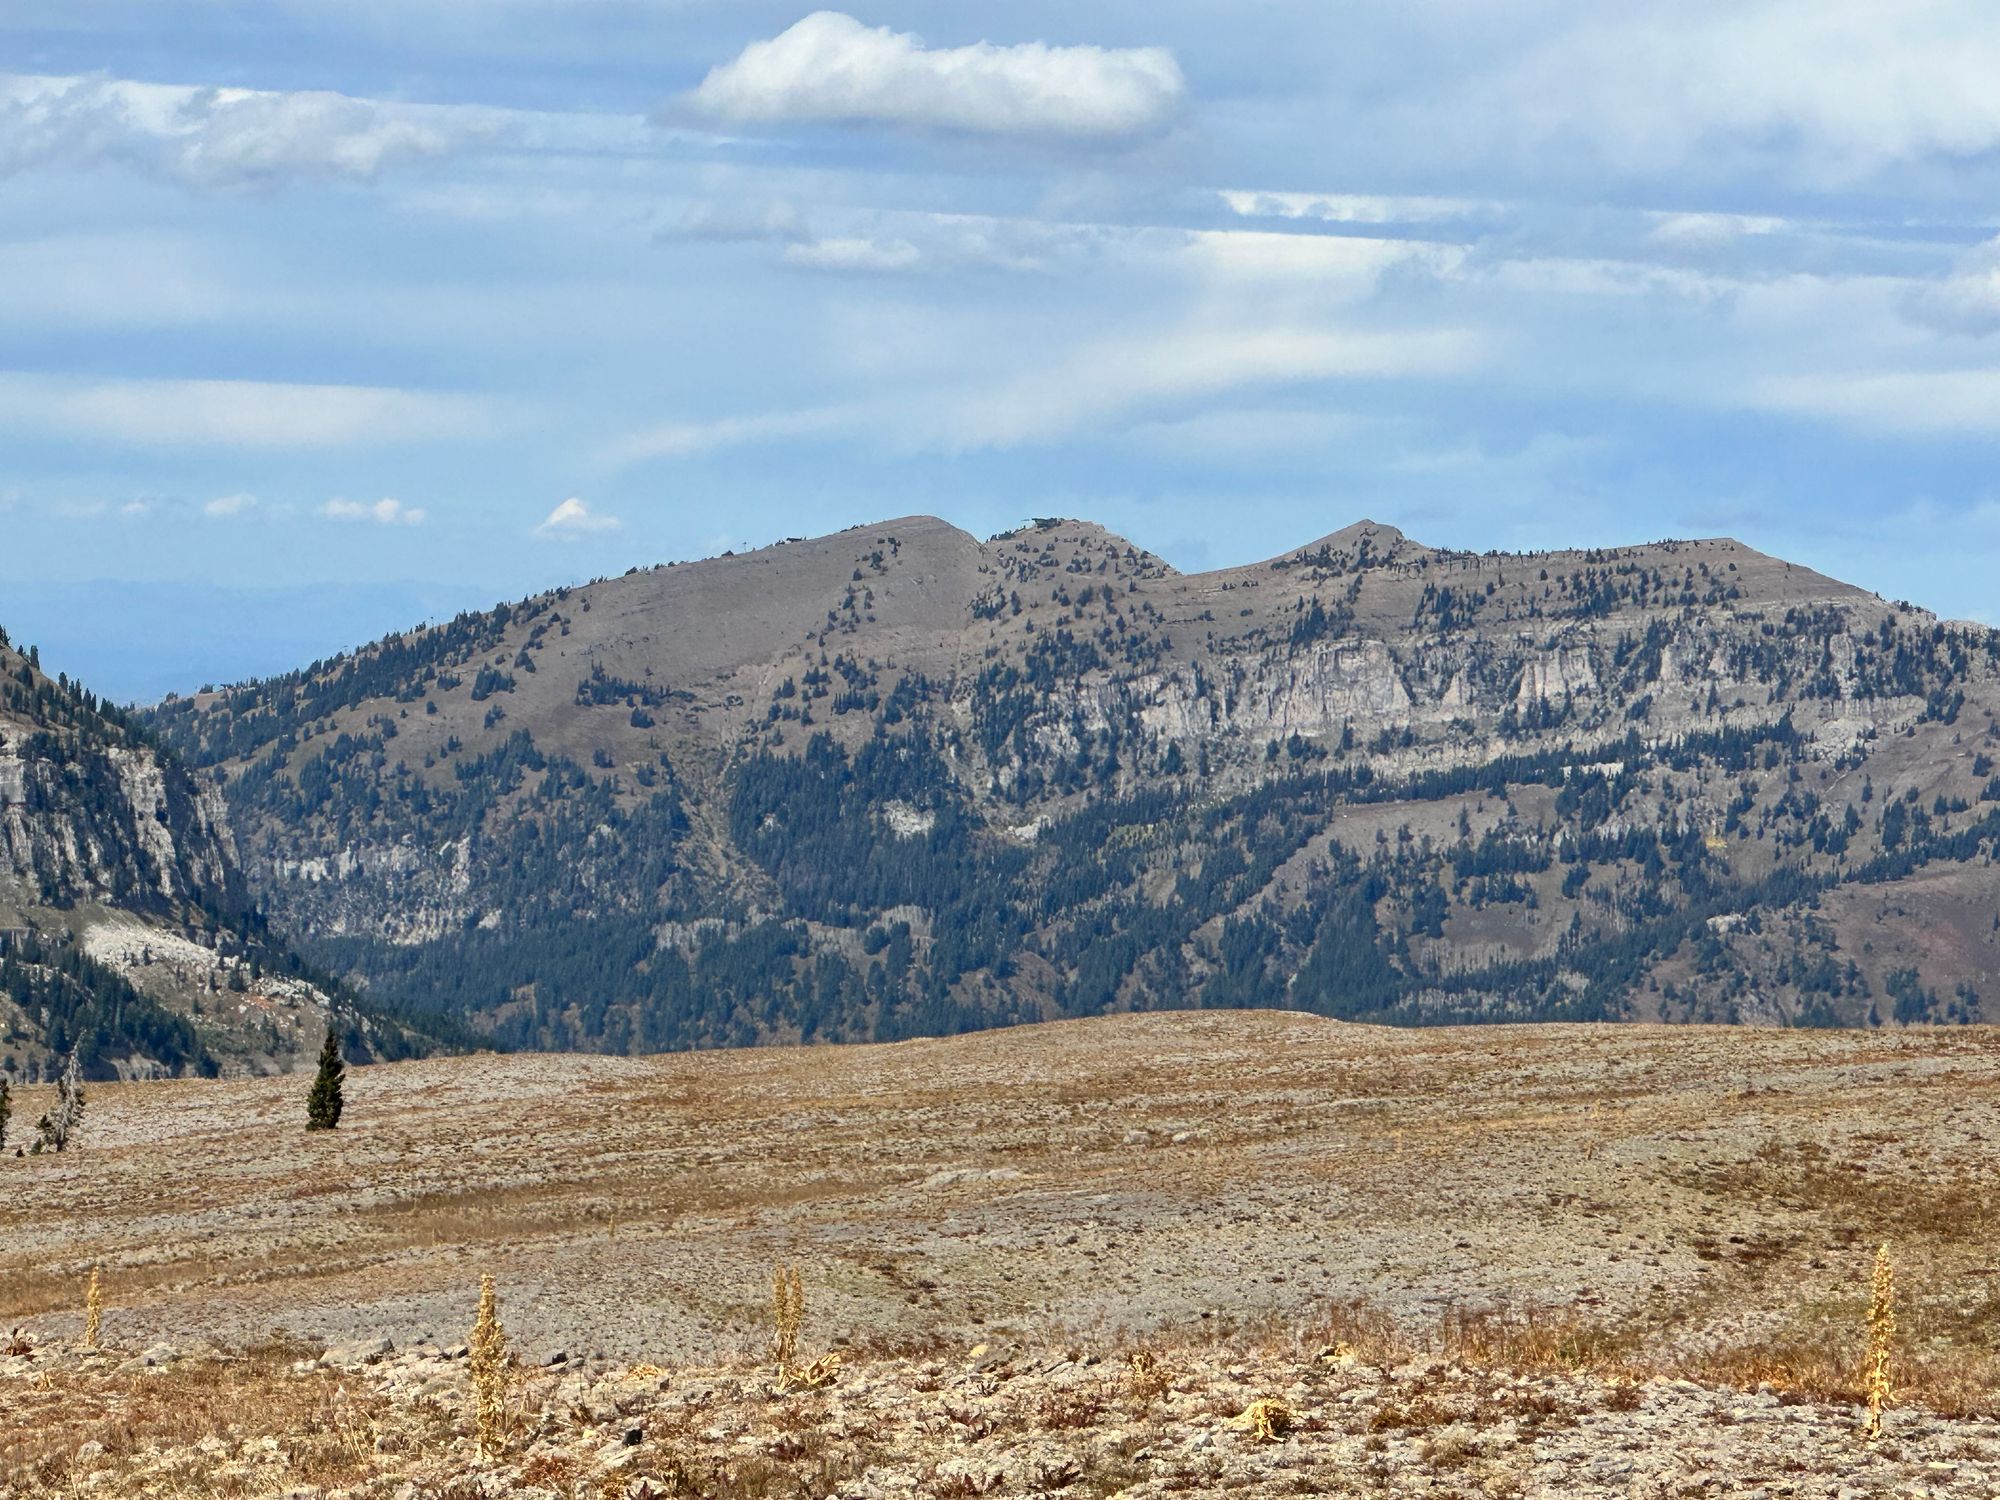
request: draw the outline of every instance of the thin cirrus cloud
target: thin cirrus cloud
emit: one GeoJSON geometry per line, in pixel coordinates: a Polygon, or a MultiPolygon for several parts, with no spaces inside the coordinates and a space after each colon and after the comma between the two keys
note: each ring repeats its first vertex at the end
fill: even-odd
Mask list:
{"type": "Polygon", "coordinates": [[[878,124],[957,132],[1111,142],[1158,133],[1175,119],[1186,95],[1185,77],[1167,49],[979,43],[953,48],[928,48],[919,37],[885,27],[871,28],[843,12],[823,11],[809,15],[776,37],[752,43],[735,59],[712,69],[686,101],[698,112],[741,125],[807,123],[878,124]]]}
{"type": "Polygon", "coordinates": [[[1859,429],[1897,437],[1967,437],[2000,435],[2000,367],[1943,370],[1818,373],[1774,377],[1758,383],[1749,394],[1751,404],[1774,412],[1833,421],[1859,429]]]}
{"type": "Polygon", "coordinates": [[[810,238],[804,214],[792,203],[778,199],[759,203],[733,203],[702,200],[690,203],[677,223],[660,230],[656,238],[663,242],[678,241],[723,243],[796,242],[810,238]]]}
{"type": "Polygon", "coordinates": [[[202,506],[202,513],[210,518],[227,519],[248,515],[258,507],[259,501],[255,495],[245,492],[239,492],[211,499],[202,506]]]}
{"type": "Polygon", "coordinates": [[[321,508],[322,515],[330,519],[349,521],[364,521],[386,526],[418,526],[428,518],[425,508],[407,506],[396,498],[384,498],[372,503],[357,502],[335,497],[321,508]]]}
{"type": "Polygon", "coordinates": [[[560,502],[542,522],[534,528],[536,535],[556,540],[573,539],[618,530],[622,524],[618,518],[593,512],[582,498],[571,497],[560,502]]]}
{"type": "Polygon", "coordinates": [[[855,273],[893,273],[914,269],[924,257],[917,246],[904,239],[878,239],[862,236],[850,237],[834,237],[788,246],[783,256],[784,264],[803,269],[855,273]]]}
{"type": "Polygon", "coordinates": [[[860,437],[896,451],[960,452],[1025,448],[1055,444],[1089,434],[1110,435],[1177,408],[1242,392],[1340,382],[1451,377],[1469,372],[1489,353],[1477,333],[1461,329],[1417,329],[1390,333],[1268,326],[1224,327],[1094,342],[1029,375],[924,395],[668,424],[634,434],[607,449],[604,460],[614,468],[756,445],[860,437]]]}
{"type": "Polygon", "coordinates": [[[491,426],[490,413],[476,397],[392,388],[221,380],[81,380],[27,373],[0,373],[0,429],[143,447],[180,448],[262,448],[321,447],[458,440],[484,434],[491,426]]]}
{"type": "Polygon", "coordinates": [[[492,136],[496,124],[486,111],[392,104],[328,91],[279,92],[151,84],[102,77],[56,78],[17,75],[0,78],[0,177],[47,166],[72,169],[110,162],[137,168],[201,190],[267,186],[298,178],[368,181],[397,163],[431,158],[492,136]]]}

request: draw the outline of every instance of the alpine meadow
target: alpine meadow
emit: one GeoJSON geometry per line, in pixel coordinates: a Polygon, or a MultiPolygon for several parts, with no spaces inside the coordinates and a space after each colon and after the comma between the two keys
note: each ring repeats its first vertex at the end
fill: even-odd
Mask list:
{"type": "Polygon", "coordinates": [[[1690,0],[1666,9],[1364,0],[1340,6],[881,0],[854,12],[725,0],[7,0],[0,72],[0,1500],[1375,1500],[2000,1500],[2000,603],[1999,27],[1975,0],[1690,0]]]}

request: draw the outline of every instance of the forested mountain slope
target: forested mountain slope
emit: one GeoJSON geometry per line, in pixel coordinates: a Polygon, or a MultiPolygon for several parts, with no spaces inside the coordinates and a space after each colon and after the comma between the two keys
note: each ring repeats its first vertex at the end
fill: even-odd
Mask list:
{"type": "Polygon", "coordinates": [[[1117,1008],[1276,1004],[1376,1019],[1623,1017],[1847,1023],[1978,1017],[1998,961],[2000,635],[1936,619],[1722,539],[1530,556],[1433,550],[1365,521],[1266,563],[1190,577],[1094,525],[1049,520],[985,542],[922,516],[567,589],[397,637],[282,678],[166,702],[148,724],[185,758],[222,775],[252,889],[275,928],[379,997],[425,997],[515,1043],[621,1049],[910,1034],[1117,1008]]]}
{"type": "Polygon", "coordinates": [[[88,1076],[172,1074],[282,1066],[320,1041],[332,1003],[355,1052],[403,1055],[422,1041],[368,1007],[342,1003],[337,987],[316,980],[287,946],[264,931],[235,860],[222,797],[210,781],[191,775],[121,711],[63,677],[49,678],[0,631],[0,1072],[18,1079],[44,1076],[73,1050],[88,1076]]]}

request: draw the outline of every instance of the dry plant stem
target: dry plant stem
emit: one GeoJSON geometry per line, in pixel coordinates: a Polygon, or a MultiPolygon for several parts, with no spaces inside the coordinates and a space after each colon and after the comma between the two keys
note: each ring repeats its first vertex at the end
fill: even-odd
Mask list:
{"type": "Polygon", "coordinates": [[[86,1294],[86,1317],[83,1341],[86,1348],[97,1349],[100,1345],[103,1311],[103,1298],[99,1265],[92,1263],[86,1294]]]}
{"type": "Polygon", "coordinates": [[[799,1333],[803,1322],[805,1305],[802,1279],[796,1265],[779,1264],[774,1270],[773,1284],[774,1356],[781,1377],[796,1362],[799,1333]]]}
{"type": "Polygon", "coordinates": [[[1867,1400],[1867,1436],[1872,1439],[1880,1436],[1883,1409],[1894,1399],[1890,1367],[1896,1328],[1895,1268],[1889,1247],[1886,1243],[1877,1248],[1871,1279],[1871,1294],[1868,1312],[1868,1341],[1863,1374],[1867,1400]]]}
{"type": "Polygon", "coordinates": [[[507,1425],[505,1405],[508,1356],[505,1330],[498,1316],[494,1277],[489,1273],[482,1275],[478,1313],[468,1344],[468,1361],[474,1389],[476,1433],[479,1448],[487,1457],[497,1457],[504,1451],[507,1425]]]}

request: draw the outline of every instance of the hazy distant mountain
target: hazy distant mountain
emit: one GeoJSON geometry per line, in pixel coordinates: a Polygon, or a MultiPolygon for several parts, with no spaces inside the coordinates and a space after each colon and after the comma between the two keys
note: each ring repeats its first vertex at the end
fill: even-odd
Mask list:
{"type": "Polygon", "coordinates": [[[20,1078],[41,1076],[74,1049],[92,1077],[281,1067],[320,1043],[331,998],[358,1051],[400,1054],[420,1044],[403,1027],[339,997],[261,926],[236,863],[222,796],[209,780],[192,775],[120,711],[64,677],[50,678],[0,634],[0,1071],[20,1078]]]}
{"type": "Polygon", "coordinates": [[[1095,525],[1049,521],[985,542],[921,516],[557,591],[243,687],[165,703],[148,723],[186,758],[223,775],[250,886],[276,928],[377,994],[441,1004],[512,1042],[621,1048],[906,1034],[1109,1009],[1256,1003],[1376,1019],[1643,1017],[1828,1023],[1976,1017],[2000,955],[2000,777],[2000,635],[1946,623],[1723,539],[1538,555],[1475,555],[1428,548],[1364,521],[1267,563],[1189,577],[1095,525]]]}

